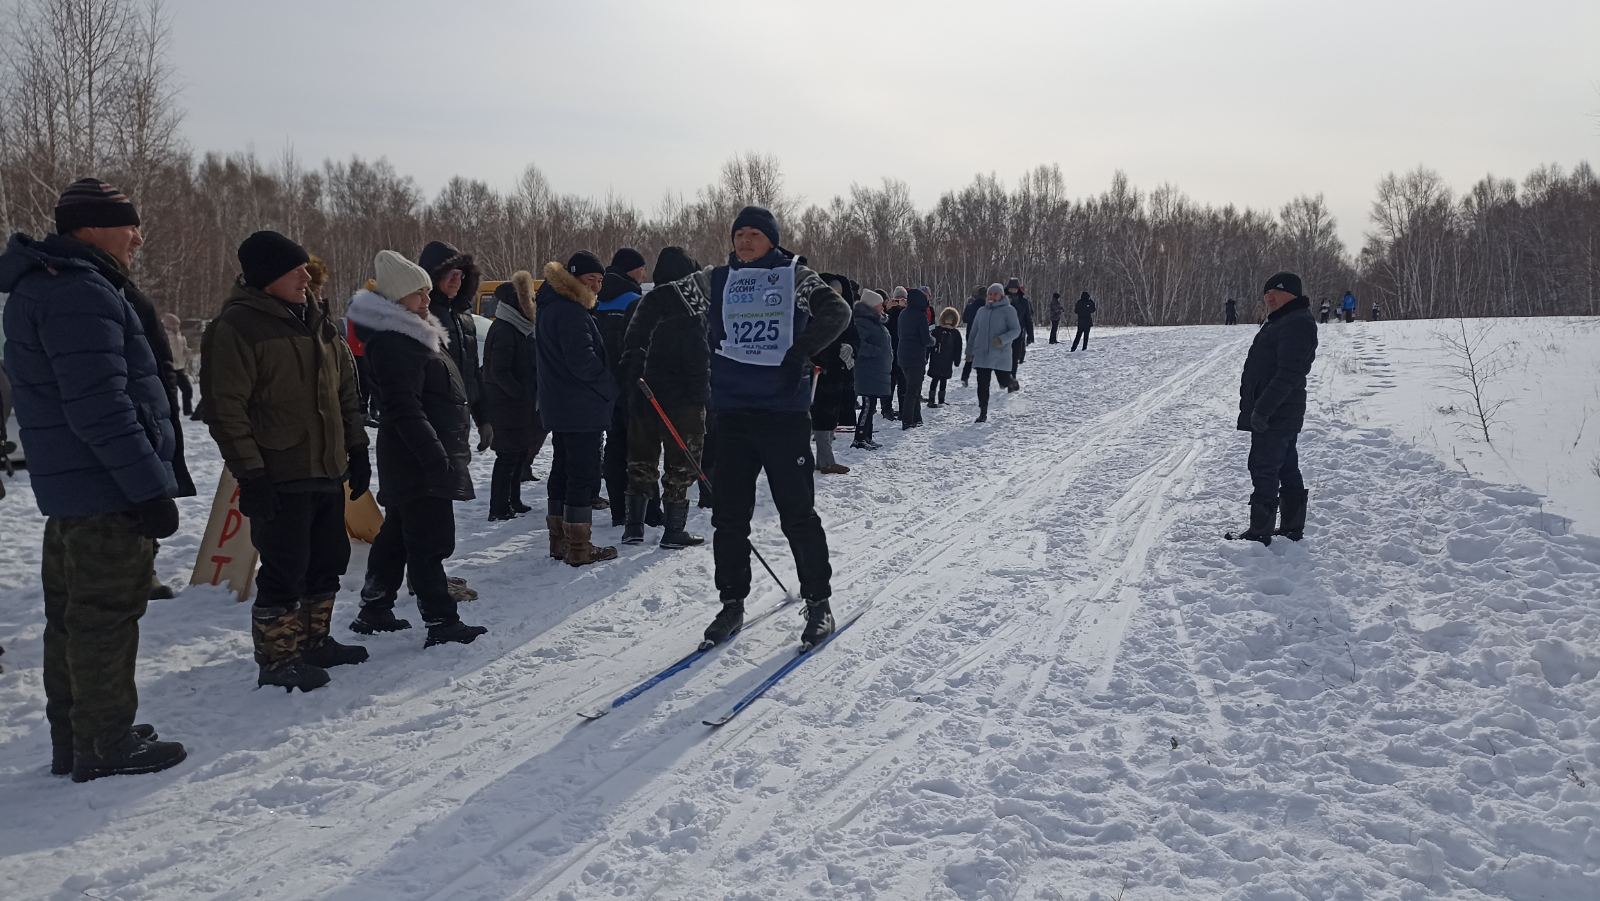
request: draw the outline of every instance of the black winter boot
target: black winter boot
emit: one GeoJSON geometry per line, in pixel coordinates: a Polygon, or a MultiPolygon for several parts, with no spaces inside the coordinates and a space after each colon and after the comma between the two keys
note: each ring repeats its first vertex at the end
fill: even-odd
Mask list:
{"type": "Polygon", "coordinates": [[[328,684],[330,678],[325,669],[307,663],[300,657],[305,628],[298,610],[278,607],[255,610],[252,616],[252,633],[256,661],[259,665],[258,687],[270,685],[284,688],[291,692],[298,687],[302,691],[310,691],[328,684]]]}
{"type": "Polygon", "coordinates": [[[1277,505],[1266,502],[1252,501],[1250,505],[1250,527],[1241,533],[1229,533],[1224,536],[1230,540],[1247,540],[1259,542],[1267,546],[1271,544],[1277,512],[1277,505]]]}
{"type": "Polygon", "coordinates": [[[644,540],[644,533],[646,508],[650,500],[646,496],[629,493],[625,495],[625,516],[624,529],[621,539],[621,544],[641,544],[644,540]]]}
{"type": "Polygon", "coordinates": [[[518,476],[515,471],[516,463],[507,455],[497,455],[492,468],[489,495],[489,505],[488,522],[509,521],[514,518],[515,514],[510,505],[513,484],[518,476]]]}
{"type": "Polygon", "coordinates": [[[816,600],[806,599],[806,620],[801,639],[801,650],[807,651],[813,648],[834,631],[835,623],[829,602],[825,600],[816,600]]]}
{"type": "Polygon", "coordinates": [[[359,664],[369,659],[369,652],[363,647],[339,643],[331,637],[331,621],[335,598],[331,597],[302,600],[299,611],[304,631],[301,648],[301,658],[305,663],[326,669],[333,666],[359,664]]]}
{"type": "Polygon", "coordinates": [[[686,528],[688,509],[687,500],[682,501],[667,502],[664,507],[665,530],[659,542],[660,547],[668,549],[679,549],[703,545],[705,541],[703,537],[689,533],[686,528]]]}
{"type": "Polygon", "coordinates": [[[96,742],[94,747],[76,751],[72,768],[72,781],[80,783],[107,776],[152,773],[167,769],[186,759],[186,751],[182,743],[158,741],[141,737],[131,730],[114,742],[104,745],[96,742]]]}
{"type": "MultiPolygon", "coordinates": [[[[51,775],[60,776],[72,774],[74,765],[74,755],[72,735],[69,731],[60,737],[52,731],[52,761],[50,771],[51,775]]],[[[133,735],[145,741],[152,741],[159,737],[154,727],[149,724],[135,724],[130,730],[133,735]]]]}
{"type": "Polygon", "coordinates": [[[1302,540],[1306,521],[1309,494],[1308,490],[1303,489],[1298,491],[1285,491],[1281,493],[1279,515],[1280,513],[1280,527],[1273,533],[1297,542],[1302,540]]]}
{"type": "Polygon", "coordinates": [[[392,608],[385,606],[363,606],[349,628],[353,632],[366,635],[382,632],[393,632],[413,628],[408,620],[396,617],[392,608]]]}
{"type": "Polygon", "coordinates": [[[980,407],[980,411],[979,416],[975,419],[975,423],[987,423],[987,407],[980,407]]]}
{"type": "Polygon", "coordinates": [[[487,633],[487,628],[480,626],[469,626],[457,620],[451,623],[429,624],[424,646],[425,648],[447,643],[470,644],[479,636],[487,633]]]}
{"type": "Polygon", "coordinates": [[[645,525],[654,528],[661,528],[665,522],[662,503],[659,496],[652,496],[645,508],[644,519],[645,525]]]}
{"type": "Polygon", "coordinates": [[[742,628],[744,620],[744,601],[740,599],[723,599],[721,608],[713,621],[704,632],[703,649],[726,641],[742,628]]]}

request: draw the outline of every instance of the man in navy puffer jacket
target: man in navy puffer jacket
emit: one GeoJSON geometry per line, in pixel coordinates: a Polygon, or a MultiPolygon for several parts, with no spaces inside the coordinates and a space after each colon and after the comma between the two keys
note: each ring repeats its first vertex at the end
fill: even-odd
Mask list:
{"type": "Polygon", "coordinates": [[[133,254],[142,243],[137,212],[126,196],[96,179],[82,179],[63,192],[55,211],[57,232],[39,241],[15,234],[0,261],[0,293],[10,294],[4,311],[5,357],[37,504],[47,519],[42,560],[42,581],[45,604],[44,683],[53,750],[52,772],[81,782],[111,774],[154,772],[179,763],[186,754],[181,743],[155,741],[152,728],[133,724],[138,701],[134,683],[139,621],[147,606],[156,541],[177,531],[174,421],[154,354],[136,313],[123,294],[133,254]]]}

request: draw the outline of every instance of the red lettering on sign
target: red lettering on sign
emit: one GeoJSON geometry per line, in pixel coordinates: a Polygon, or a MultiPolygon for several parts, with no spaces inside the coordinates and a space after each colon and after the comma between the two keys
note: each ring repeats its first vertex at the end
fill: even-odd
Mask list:
{"type": "Polygon", "coordinates": [[[220,583],[222,578],[222,570],[227,564],[231,563],[233,558],[231,556],[215,555],[210,559],[217,565],[209,584],[216,585],[220,583]]]}
{"type": "Polygon", "coordinates": [[[243,518],[239,510],[230,508],[226,513],[225,518],[218,541],[219,548],[227,544],[231,539],[237,535],[242,528],[243,518]]]}

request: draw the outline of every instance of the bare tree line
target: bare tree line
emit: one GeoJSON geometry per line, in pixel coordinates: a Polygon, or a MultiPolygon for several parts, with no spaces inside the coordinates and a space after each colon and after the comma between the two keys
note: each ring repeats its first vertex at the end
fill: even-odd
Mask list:
{"type": "Polygon", "coordinates": [[[708,263],[726,254],[728,222],[746,202],[774,208],[786,228],[785,243],[803,251],[817,269],[847,273],[867,285],[928,284],[941,303],[957,303],[976,285],[1019,275],[1042,312],[1054,290],[1070,304],[1080,290],[1095,295],[1106,323],[1173,325],[1220,321],[1224,299],[1254,300],[1265,273],[1284,268],[1299,271],[1313,295],[1335,298],[1348,288],[1385,303],[1391,316],[1600,313],[1600,188],[1586,163],[1570,172],[1541,168],[1522,183],[1488,178],[1457,200],[1437,174],[1422,170],[1381,180],[1366,247],[1351,261],[1322,195],[1296,197],[1276,211],[1198,204],[1171,184],[1143,191],[1119,172],[1103,192],[1072,198],[1057,165],[1039,166],[1011,185],[984,173],[920,211],[904,182],[891,178],[809,205],[786,189],[780,163],[753,153],[727,160],[714,181],[691,196],[667,194],[651,215],[616,197],[592,198],[559,192],[531,163],[508,191],[465,176],[451,179],[432,199],[383,158],[304,163],[290,149],[270,161],[251,153],[193,153],[180,138],[181,115],[166,58],[169,22],[159,0],[14,0],[0,74],[0,227],[37,234],[49,231],[55,196],[71,180],[92,173],[124,188],[140,207],[147,239],[136,274],[149,295],[186,318],[211,317],[236,276],[235,247],[252,230],[271,227],[293,236],[329,262],[336,305],[367,278],[371,259],[381,247],[413,253],[427,240],[443,239],[477,255],[490,278],[587,248],[603,256],[626,244],[647,251],[678,243],[708,263]]]}

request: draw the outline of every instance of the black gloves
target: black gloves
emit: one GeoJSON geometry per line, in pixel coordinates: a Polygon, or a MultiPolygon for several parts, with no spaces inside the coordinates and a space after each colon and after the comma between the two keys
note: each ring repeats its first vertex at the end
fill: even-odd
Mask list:
{"type": "Polygon", "coordinates": [[[348,463],[347,473],[348,495],[351,500],[355,500],[367,493],[371,483],[372,474],[371,465],[365,449],[350,452],[348,463]]]}
{"type": "Polygon", "coordinates": [[[166,497],[160,497],[142,502],[135,506],[134,513],[138,520],[136,531],[142,536],[157,540],[167,538],[176,532],[179,524],[177,507],[173,499],[166,497]]]}
{"type": "Polygon", "coordinates": [[[279,501],[275,487],[265,473],[256,473],[239,478],[240,488],[239,509],[247,518],[269,521],[275,517],[279,509],[279,501]]]}
{"type": "Polygon", "coordinates": [[[1263,433],[1270,430],[1270,417],[1258,411],[1253,411],[1250,417],[1250,427],[1252,432],[1257,433],[1263,433]]]}

